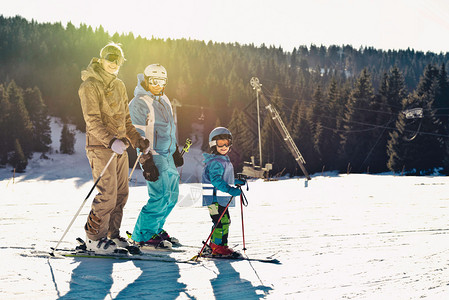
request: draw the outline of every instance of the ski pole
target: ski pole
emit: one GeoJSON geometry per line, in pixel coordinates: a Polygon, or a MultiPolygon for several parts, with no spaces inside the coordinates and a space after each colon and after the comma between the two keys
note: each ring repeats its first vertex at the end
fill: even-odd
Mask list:
{"type": "Polygon", "coordinates": [[[212,230],[202,248],[195,259],[196,262],[201,255],[204,249],[212,235],[215,230],[220,222],[222,218],[226,212],[231,202],[234,198],[234,196],[232,196],[228,202],[223,212],[214,226],[212,230]]]}
{"type": "Polygon", "coordinates": [[[117,154],[114,152],[104,168],[97,179],[86,197],[82,203],[82,204],[71,221],[67,228],[58,242],[53,250],[49,255],[54,256],[54,252],[58,247],[61,242],[71,227],[75,220],[78,216],[81,210],[85,204],[87,200],[96,186],[110,164],[117,154]]]}
{"type": "Polygon", "coordinates": [[[246,250],[245,239],[244,226],[243,209],[243,191],[241,195],[240,196],[241,208],[241,212],[242,228],[242,233],[243,245],[243,249],[244,253],[246,250]]]}
{"type": "Polygon", "coordinates": [[[131,172],[128,178],[128,181],[131,181],[132,175],[135,169],[140,158],[142,154],[142,153],[141,151],[137,157],[131,172]]]}
{"type": "Polygon", "coordinates": [[[192,142],[190,138],[187,138],[185,144],[182,149],[180,153],[182,157],[184,154],[185,153],[189,152],[189,149],[192,144],[192,142]]]}

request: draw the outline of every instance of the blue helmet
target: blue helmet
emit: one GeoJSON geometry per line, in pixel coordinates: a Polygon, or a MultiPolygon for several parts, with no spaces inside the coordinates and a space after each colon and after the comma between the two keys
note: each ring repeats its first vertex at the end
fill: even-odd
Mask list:
{"type": "Polygon", "coordinates": [[[232,135],[230,131],[227,128],[223,127],[217,127],[210,132],[209,137],[209,145],[211,148],[215,146],[216,146],[216,140],[223,139],[228,139],[232,144],[232,135]]]}

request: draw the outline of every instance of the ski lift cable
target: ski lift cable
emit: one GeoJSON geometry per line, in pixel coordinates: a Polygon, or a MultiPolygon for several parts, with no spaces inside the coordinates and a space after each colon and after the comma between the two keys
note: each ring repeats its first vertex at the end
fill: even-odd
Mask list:
{"type": "MultiPolygon", "coordinates": [[[[362,168],[370,156],[374,149],[377,145],[381,138],[384,134],[387,128],[388,127],[384,127],[383,131],[382,132],[379,136],[375,143],[368,153],[364,160],[360,166],[362,166],[359,168],[362,168]]],[[[388,124],[394,120],[392,119],[390,119],[388,123],[388,124]]],[[[361,169],[359,170],[362,171],[361,169]]]]}
{"type": "MultiPolygon", "coordinates": [[[[270,81],[275,84],[280,85],[287,86],[283,83],[272,80],[266,79],[263,80],[270,81]]],[[[386,105],[389,107],[397,109],[401,109],[401,107],[400,106],[390,105],[386,105]]],[[[295,85],[292,86],[295,87],[299,87],[301,86],[295,85]]],[[[295,100],[294,98],[293,100],[295,100]]]]}
{"type": "MultiPolygon", "coordinates": [[[[284,100],[291,101],[311,102],[315,102],[316,104],[317,105],[322,106],[326,106],[326,104],[318,102],[318,101],[311,99],[299,99],[288,97],[280,96],[276,96],[284,100]]],[[[394,116],[397,114],[393,112],[369,109],[367,108],[354,108],[354,110],[359,111],[364,111],[377,113],[389,115],[394,116]]],[[[449,110],[449,107],[443,107],[439,108],[422,108],[423,111],[441,111],[441,110],[445,111],[449,110]]],[[[384,105],[387,107],[393,108],[396,110],[402,111],[405,110],[401,107],[396,106],[392,105],[384,105]]],[[[264,92],[268,95],[272,96],[266,87],[263,87],[265,91],[264,92]]],[[[437,114],[439,115],[434,115],[437,116],[449,116],[449,114],[437,114]]],[[[344,104],[340,104],[334,103],[336,105],[344,108],[344,104]]],[[[271,80],[267,80],[272,82],[277,83],[277,82],[271,80]]]]}
{"type": "MultiPolygon", "coordinates": [[[[389,126],[387,126],[390,121],[389,121],[384,124],[378,125],[369,123],[354,121],[349,121],[342,119],[344,118],[339,118],[322,115],[317,116],[321,117],[343,121],[346,123],[351,123],[359,125],[370,126],[371,128],[364,129],[358,130],[347,130],[334,128],[330,128],[322,125],[322,127],[329,130],[333,130],[335,132],[345,132],[350,133],[365,132],[381,128],[389,129],[393,130],[397,130],[397,128],[389,126]]],[[[439,137],[445,137],[445,138],[449,137],[449,135],[439,134],[438,133],[426,132],[421,131],[419,134],[434,136],[439,137]]],[[[404,132],[416,133],[415,132],[417,131],[409,130],[404,130],[404,132]]],[[[307,120],[307,119],[301,116],[297,116],[303,120],[307,120]]],[[[289,111],[292,112],[294,111],[290,108],[285,108],[289,111]]],[[[311,123],[316,124],[316,121],[311,123]]]]}
{"type": "MultiPolygon", "coordinates": [[[[386,126],[390,122],[388,122],[383,125],[379,125],[373,124],[354,121],[348,121],[341,118],[337,118],[324,115],[319,115],[317,116],[326,118],[330,119],[333,119],[346,122],[347,123],[354,123],[360,125],[371,126],[372,128],[365,129],[361,130],[353,130],[351,131],[338,129],[334,128],[330,128],[322,125],[322,127],[335,132],[349,132],[347,133],[363,132],[377,129],[378,128],[385,128],[395,130],[397,129],[394,127],[390,127],[386,126]]],[[[449,135],[427,132],[422,132],[421,130],[420,134],[428,135],[440,137],[449,137],[449,135]]],[[[417,134],[417,131],[411,130],[406,130],[403,132],[412,132],[415,138],[417,134]]],[[[264,88],[267,92],[267,94],[271,94],[265,86],[264,88]]],[[[293,113],[292,109],[287,107],[287,111],[288,110],[293,113]]],[[[416,108],[413,110],[419,110],[422,108],[416,108]]],[[[404,110],[400,112],[404,113],[404,110]]],[[[418,130],[419,130],[421,126],[419,126],[418,130]]]]}
{"type": "MultiPolygon", "coordinates": [[[[384,125],[376,125],[365,123],[353,121],[348,121],[351,123],[357,123],[368,126],[372,126],[372,128],[360,130],[349,130],[333,128],[328,127],[321,125],[323,129],[324,128],[336,132],[343,132],[352,133],[365,132],[381,128],[389,129],[394,130],[398,130],[396,129],[398,128],[384,125]]],[[[419,134],[433,136],[447,138],[449,138],[449,135],[427,132],[420,131],[419,134]]],[[[402,131],[405,132],[413,133],[417,132],[414,130],[410,130],[406,129],[402,131]]],[[[308,120],[305,117],[299,116],[298,117],[304,120],[308,120]]],[[[311,123],[316,124],[316,121],[311,123]]]]}
{"type": "MultiPolygon", "coordinates": [[[[312,99],[306,100],[308,99],[297,99],[286,97],[280,96],[276,96],[279,97],[281,99],[291,101],[311,102],[315,103],[316,105],[323,106],[327,106],[327,104],[318,102],[318,101],[312,99]]],[[[357,111],[364,111],[371,112],[393,116],[395,115],[395,113],[386,111],[376,110],[365,108],[360,108],[354,107],[353,109],[357,111]]],[[[338,104],[336,103],[334,104],[338,106],[343,108],[346,106],[343,104],[338,104]]],[[[270,95],[270,97],[273,95],[268,92],[267,93],[267,95],[270,95]]],[[[266,91],[268,91],[265,87],[264,89],[266,91]]]]}
{"type": "MultiPolygon", "coordinates": [[[[396,110],[400,110],[403,109],[399,106],[391,105],[386,105],[387,107],[394,108],[396,110]]],[[[298,99],[287,97],[281,97],[287,100],[298,101],[298,99]]],[[[282,84],[280,83],[272,80],[268,80],[266,81],[270,81],[276,84],[282,84]]],[[[315,101],[313,100],[299,100],[302,101],[315,101]]],[[[266,87],[263,88],[266,89],[266,87]]]]}
{"type": "MultiPolygon", "coordinates": [[[[422,117],[419,122],[417,130],[414,132],[413,133],[410,137],[406,136],[403,137],[403,139],[409,142],[410,141],[414,140],[417,136],[419,134],[422,123],[422,117]]],[[[409,131],[408,129],[407,131],[409,131]]]]}
{"type": "MultiPolygon", "coordinates": [[[[322,127],[331,130],[333,130],[341,132],[345,131],[346,132],[364,132],[372,130],[379,128],[384,128],[391,121],[388,121],[384,124],[374,124],[356,121],[352,121],[344,120],[343,118],[339,117],[335,117],[319,114],[315,115],[318,117],[330,119],[337,121],[342,121],[346,123],[367,126],[372,127],[366,129],[349,131],[347,130],[338,130],[340,129],[326,127],[322,125],[322,127]]],[[[293,109],[287,107],[286,110],[290,112],[291,113],[293,113],[293,109]]],[[[307,120],[306,118],[300,116],[296,116],[302,119],[307,120]]],[[[314,124],[317,122],[313,122],[314,124]]],[[[271,104],[274,106],[276,105],[271,104]]]]}

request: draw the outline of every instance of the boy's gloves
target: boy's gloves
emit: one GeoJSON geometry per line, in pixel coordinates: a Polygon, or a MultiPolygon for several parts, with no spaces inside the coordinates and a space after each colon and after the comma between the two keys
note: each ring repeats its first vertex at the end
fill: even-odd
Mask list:
{"type": "Polygon", "coordinates": [[[147,154],[149,152],[150,148],[149,149],[150,143],[148,139],[141,138],[137,141],[136,146],[136,148],[139,148],[142,153],[143,151],[143,154],[147,154]]]}
{"type": "Polygon", "coordinates": [[[176,167],[179,167],[183,165],[184,163],[184,162],[183,158],[178,149],[178,147],[176,144],[176,150],[173,155],[174,162],[176,167]]]}
{"type": "Polygon", "coordinates": [[[113,151],[120,155],[126,150],[129,145],[129,141],[125,138],[117,139],[118,138],[113,138],[110,143],[109,146],[113,151]]]}
{"type": "Polygon", "coordinates": [[[239,188],[231,187],[230,186],[230,190],[228,192],[230,195],[236,197],[240,195],[241,194],[241,190],[239,188]]]}
{"type": "Polygon", "coordinates": [[[139,161],[141,163],[143,170],[143,174],[144,178],[148,181],[154,182],[158,180],[159,175],[159,171],[154,163],[153,156],[150,153],[142,155],[139,161]]]}

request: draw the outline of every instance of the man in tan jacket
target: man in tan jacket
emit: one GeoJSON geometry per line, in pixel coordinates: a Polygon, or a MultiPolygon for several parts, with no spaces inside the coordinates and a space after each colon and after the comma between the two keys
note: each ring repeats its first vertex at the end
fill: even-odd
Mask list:
{"type": "Polygon", "coordinates": [[[129,191],[128,182],[129,163],[126,148],[131,144],[145,153],[149,150],[149,141],[141,137],[131,122],[128,105],[128,99],[124,83],[116,77],[125,59],[120,44],[110,43],[101,49],[99,58],[93,58],[87,68],[80,73],[83,81],[79,89],[79,95],[86,126],[86,150],[94,180],[98,178],[113,154],[117,153],[96,186],[99,192],[94,199],[84,228],[87,236],[86,249],[102,254],[114,253],[117,247],[124,247],[128,246],[126,239],[120,236],[119,231],[123,215],[123,209],[127,201],[129,191]]]}

